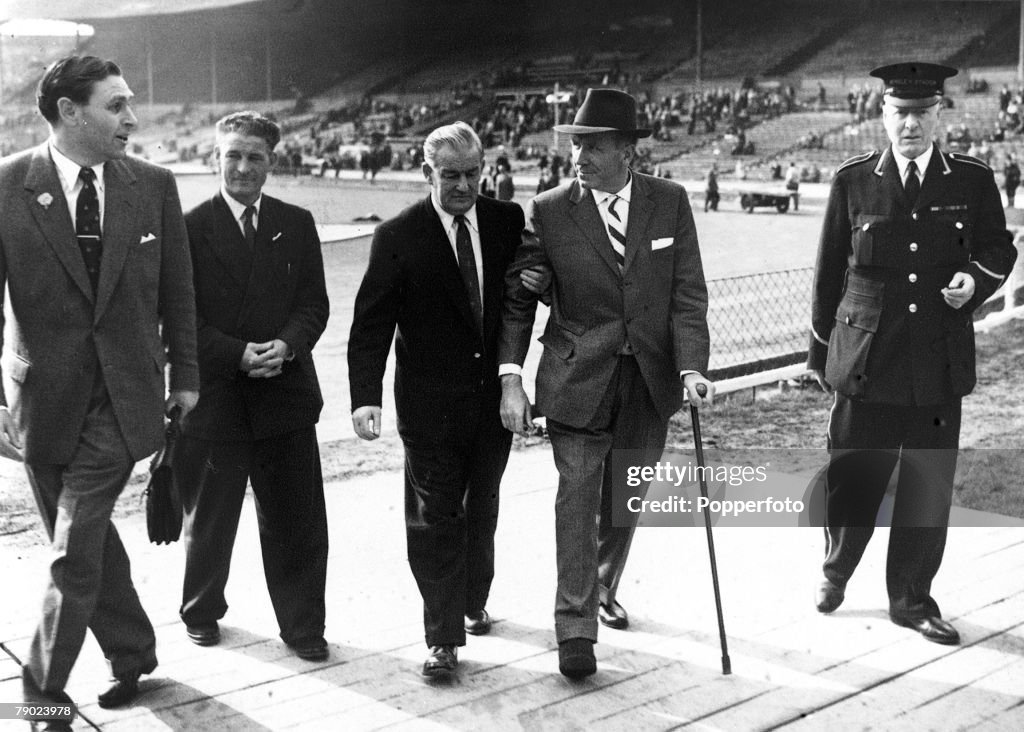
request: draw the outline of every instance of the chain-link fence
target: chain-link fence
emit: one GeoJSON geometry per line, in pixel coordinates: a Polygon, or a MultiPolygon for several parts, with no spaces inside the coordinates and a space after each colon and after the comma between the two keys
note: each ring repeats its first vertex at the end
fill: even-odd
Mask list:
{"type": "Polygon", "coordinates": [[[713,280],[707,282],[709,298],[709,327],[712,346],[709,379],[718,380],[737,377],[804,362],[806,358],[810,323],[810,302],[814,269],[803,268],[713,280]]]}

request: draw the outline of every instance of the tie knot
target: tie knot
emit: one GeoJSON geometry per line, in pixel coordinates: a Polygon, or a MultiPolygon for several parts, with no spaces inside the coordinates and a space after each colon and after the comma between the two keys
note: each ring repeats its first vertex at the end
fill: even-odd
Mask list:
{"type": "Polygon", "coordinates": [[[96,177],[95,171],[90,167],[82,167],[79,172],[79,178],[88,183],[91,183],[96,177]]]}
{"type": "Polygon", "coordinates": [[[466,217],[462,214],[454,216],[454,220],[457,225],[462,225],[466,223],[466,217]]]}
{"type": "Polygon", "coordinates": [[[918,169],[915,161],[912,160],[908,162],[907,171],[908,175],[914,174],[916,176],[918,169]]]}

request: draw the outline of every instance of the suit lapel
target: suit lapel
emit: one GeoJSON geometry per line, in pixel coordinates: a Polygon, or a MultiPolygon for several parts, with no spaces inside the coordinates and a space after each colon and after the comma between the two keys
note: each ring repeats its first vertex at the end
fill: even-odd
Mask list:
{"type": "Polygon", "coordinates": [[[633,182],[627,227],[625,251],[624,272],[628,270],[637,255],[644,247],[644,236],[647,230],[649,222],[654,210],[654,204],[650,199],[648,187],[638,175],[633,174],[633,182]]]}
{"type": "Polygon", "coordinates": [[[428,197],[423,204],[423,227],[422,240],[433,249],[432,254],[440,264],[439,273],[440,284],[452,300],[456,308],[465,321],[476,331],[477,327],[469,306],[468,297],[450,241],[443,227],[441,220],[428,197]]]}
{"type": "Polygon", "coordinates": [[[131,246],[139,241],[132,242],[132,236],[137,233],[136,224],[136,194],[133,188],[136,178],[127,165],[120,161],[111,160],[104,166],[104,178],[105,198],[102,241],[103,245],[95,311],[95,323],[100,320],[113,293],[131,246]]]}
{"type": "Polygon", "coordinates": [[[569,196],[570,205],[569,210],[569,215],[585,235],[587,239],[615,275],[620,276],[618,265],[615,259],[607,231],[593,196],[576,181],[572,181],[569,196]]]}
{"type": "Polygon", "coordinates": [[[243,291],[249,286],[252,264],[252,255],[231,210],[219,192],[213,196],[211,204],[213,208],[213,229],[207,243],[216,259],[222,264],[229,275],[243,291]]]}
{"type": "Polygon", "coordinates": [[[36,148],[32,156],[24,183],[28,198],[27,206],[47,242],[72,279],[91,303],[95,299],[81,252],[78,247],[73,222],[55,165],[49,155],[48,148],[45,144],[36,148]],[[50,202],[45,206],[39,201],[40,197],[50,202]]]}
{"type": "Polygon", "coordinates": [[[240,230],[235,226],[247,257],[251,263],[245,288],[245,294],[239,316],[239,324],[246,321],[251,312],[264,297],[265,292],[270,288],[273,282],[276,259],[275,243],[282,238],[281,219],[278,201],[264,194],[260,207],[256,235],[253,252],[249,254],[247,246],[240,230]]]}
{"type": "Polygon", "coordinates": [[[489,336],[496,330],[500,321],[501,308],[504,286],[503,248],[497,223],[497,218],[487,204],[480,206],[481,197],[477,205],[477,220],[480,230],[481,248],[483,259],[483,276],[484,286],[483,293],[484,343],[490,342],[489,336]]]}

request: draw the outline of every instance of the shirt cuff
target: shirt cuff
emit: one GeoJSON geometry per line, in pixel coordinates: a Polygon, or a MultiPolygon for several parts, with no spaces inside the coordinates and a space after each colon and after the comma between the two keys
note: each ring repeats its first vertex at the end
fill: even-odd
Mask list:
{"type": "Polygon", "coordinates": [[[509,363],[507,364],[500,364],[498,368],[498,373],[499,377],[505,375],[515,375],[522,376],[522,367],[516,364],[509,363]]]}

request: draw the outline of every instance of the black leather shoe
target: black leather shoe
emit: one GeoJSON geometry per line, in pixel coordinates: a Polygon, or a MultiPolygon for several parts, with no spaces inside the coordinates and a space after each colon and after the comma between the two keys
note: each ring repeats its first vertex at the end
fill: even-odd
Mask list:
{"type": "Polygon", "coordinates": [[[465,632],[476,636],[488,634],[492,627],[492,622],[488,612],[484,609],[477,612],[465,615],[465,621],[464,626],[465,632]]]}
{"type": "Polygon", "coordinates": [[[629,624],[628,614],[622,606],[617,602],[613,600],[610,604],[601,603],[599,606],[598,617],[601,623],[607,627],[614,629],[626,629],[629,624]]]}
{"type": "Polygon", "coordinates": [[[221,639],[220,631],[217,622],[192,625],[186,625],[186,632],[190,640],[195,644],[201,646],[208,646],[217,645],[221,639]]]}
{"type": "Polygon", "coordinates": [[[457,652],[456,646],[452,645],[431,646],[429,654],[423,666],[422,675],[432,677],[447,675],[455,671],[458,665],[457,652]]]}
{"type": "Polygon", "coordinates": [[[595,655],[593,649],[594,641],[586,638],[570,638],[559,643],[559,671],[568,678],[575,680],[582,679],[595,673],[597,669],[595,655]]]}
{"type": "Polygon", "coordinates": [[[945,645],[958,645],[960,641],[959,633],[951,624],[936,616],[930,617],[908,618],[892,617],[893,622],[900,626],[910,628],[918,632],[926,639],[932,642],[945,645]]]}
{"type": "Polygon", "coordinates": [[[292,651],[301,659],[309,661],[321,661],[326,660],[329,656],[329,652],[327,644],[324,638],[321,636],[287,644],[292,651]]]}
{"type": "Polygon", "coordinates": [[[845,598],[845,589],[836,585],[825,578],[817,589],[815,598],[816,608],[819,613],[828,614],[833,612],[840,607],[845,598]]]}
{"type": "Polygon", "coordinates": [[[137,697],[139,690],[139,674],[134,674],[120,678],[116,678],[108,690],[98,695],[98,703],[101,708],[108,709],[120,707],[128,704],[137,697]]]}

